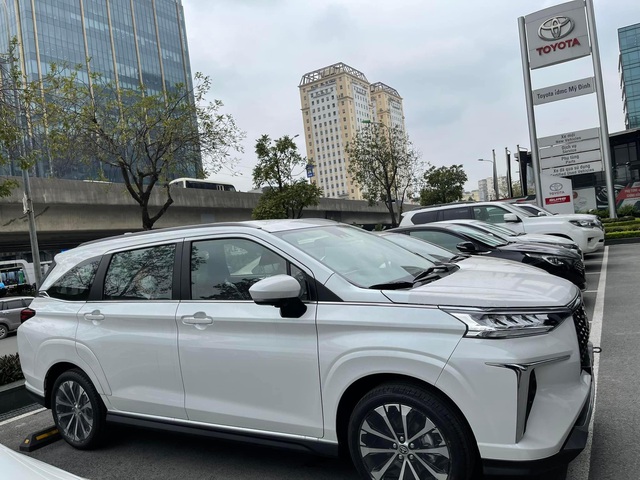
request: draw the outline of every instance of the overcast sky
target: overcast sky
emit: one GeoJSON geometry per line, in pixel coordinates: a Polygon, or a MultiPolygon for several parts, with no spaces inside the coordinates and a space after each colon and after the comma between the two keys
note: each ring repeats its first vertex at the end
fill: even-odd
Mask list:
{"type": "MultiPolygon", "coordinates": [[[[363,72],[371,83],[380,81],[394,87],[403,96],[406,127],[424,160],[436,166],[462,164],[469,177],[467,188],[476,189],[478,180],[491,176],[491,164],[477,161],[479,157],[489,159],[495,148],[499,174],[504,174],[506,167],[504,148],[515,151],[516,145],[529,146],[517,18],[561,2],[540,0],[230,0],[183,0],[185,11],[192,69],[212,76],[212,98],[223,100],[225,112],[232,114],[241,128],[247,132],[245,151],[236,169],[240,176],[233,178],[224,170],[215,177],[231,181],[243,192],[252,188],[251,171],[255,161],[254,146],[259,135],[268,134],[273,138],[303,133],[298,87],[302,74],[342,61],[363,72]]],[[[625,130],[619,82],[617,28],[640,22],[640,11],[637,0],[594,0],[603,69],[610,132],[625,130]]],[[[598,126],[595,94],[536,107],[538,137],[598,126]]],[[[591,58],[589,57],[533,72],[533,89],[592,76],[591,58]]],[[[306,153],[302,140],[298,146],[306,153]]]]}

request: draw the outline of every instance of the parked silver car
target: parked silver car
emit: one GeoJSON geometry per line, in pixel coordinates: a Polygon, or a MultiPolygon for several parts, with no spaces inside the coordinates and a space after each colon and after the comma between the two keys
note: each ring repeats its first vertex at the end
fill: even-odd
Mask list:
{"type": "Polygon", "coordinates": [[[16,330],[21,325],[20,312],[31,304],[33,297],[6,297],[0,300],[0,340],[5,338],[9,333],[16,330]]]}

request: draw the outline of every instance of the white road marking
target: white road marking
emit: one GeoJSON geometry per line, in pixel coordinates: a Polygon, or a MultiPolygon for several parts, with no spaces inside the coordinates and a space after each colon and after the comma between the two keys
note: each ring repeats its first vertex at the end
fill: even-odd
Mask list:
{"type": "MultiPolygon", "coordinates": [[[[589,435],[585,449],[576,460],[570,464],[568,473],[567,480],[589,480],[592,441],[593,433],[593,428],[596,412],[599,363],[599,354],[594,354],[593,374],[594,388],[594,402],[593,411],[589,427],[589,435]]],[[[594,346],[600,346],[602,334],[602,327],[604,308],[607,268],[609,247],[605,246],[601,269],[594,309],[591,321],[590,339],[594,346]]]]}
{"type": "Polygon", "coordinates": [[[15,417],[13,417],[4,421],[0,422],[0,426],[2,426],[16,421],[27,417],[33,415],[40,413],[48,409],[44,408],[41,408],[15,417]]]}

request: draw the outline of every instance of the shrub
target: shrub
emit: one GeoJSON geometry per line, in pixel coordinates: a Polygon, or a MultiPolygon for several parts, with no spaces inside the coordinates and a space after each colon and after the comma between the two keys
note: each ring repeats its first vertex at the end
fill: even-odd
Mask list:
{"type": "Polygon", "coordinates": [[[623,231],[619,232],[605,233],[605,239],[608,240],[616,239],[631,238],[640,238],[640,230],[637,230],[633,231],[623,231]]]}
{"type": "Polygon", "coordinates": [[[640,216],[640,212],[631,205],[626,205],[617,209],[618,216],[620,217],[627,216],[631,216],[636,217],[640,216]]]}
{"type": "Polygon", "coordinates": [[[11,355],[7,355],[0,357],[0,386],[1,386],[20,380],[24,378],[21,368],[18,353],[11,355]]]}
{"type": "Polygon", "coordinates": [[[626,231],[636,231],[640,230],[640,221],[635,221],[633,222],[624,222],[607,225],[606,224],[605,231],[607,233],[619,232],[626,231]]]}
{"type": "Polygon", "coordinates": [[[605,224],[611,223],[626,222],[631,222],[635,221],[635,218],[631,216],[624,216],[614,219],[612,219],[607,217],[605,218],[601,218],[602,223],[605,224]]]}

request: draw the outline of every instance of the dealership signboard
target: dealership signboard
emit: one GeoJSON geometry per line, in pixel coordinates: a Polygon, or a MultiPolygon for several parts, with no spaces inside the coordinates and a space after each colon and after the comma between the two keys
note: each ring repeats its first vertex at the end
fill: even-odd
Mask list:
{"type": "Polygon", "coordinates": [[[590,77],[574,81],[534,90],[533,95],[533,99],[534,105],[539,105],[584,95],[590,94],[595,92],[595,83],[593,77],[590,77]]]}
{"type": "Polygon", "coordinates": [[[596,127],[588,129],[576,131],[540,138],[538,140],[538,146],[540,148],[569,143],[581,142],[586,140],[595,139],[600,137],[600,129],[596,127]]]}
{"type": "Polygon", "coordinates": [[[566,178],[559,178],[555,176],[547,175],[543,173],[541,176],[541,181],[543,189],[543,198],[544,202],[543,207],[553,213],[560,214],[573,214],[574,212],[572,181],[566,178]]]}
{"type": "Polygon", "coordinates": [[[545,9],[525,16],[530,66],[531,70],[560,63],[587,56],[591,53],[584,3],[582,0],[577,0],[545,9]]]}
{"type": "MultiPolygon", "coordinates": [[[[610,166],[611,161],[602,75],[593,4],[593,0],[575,0],[538,11],[518,19],[523,73],[525,87],[532,161],[536,190],[543,195],[536,195],[536,202],[543,207],[547,199],[541,180],[543,174],[557,177],[577,175],[604,171],[607,187],[608,204],[614,204],[613,183],[610,166]],[[536,136],[535,107],[557,101],[565,100],[592,93],[596,94],[600,128],[570,132],[540,139],[536,136]],[[530,71],[585,57],[590,55],[593,63],[593,76],[533,90],[530,71]]],[[[610,209],[610,215],[615,218],[615,209],[610,209]]]]}

